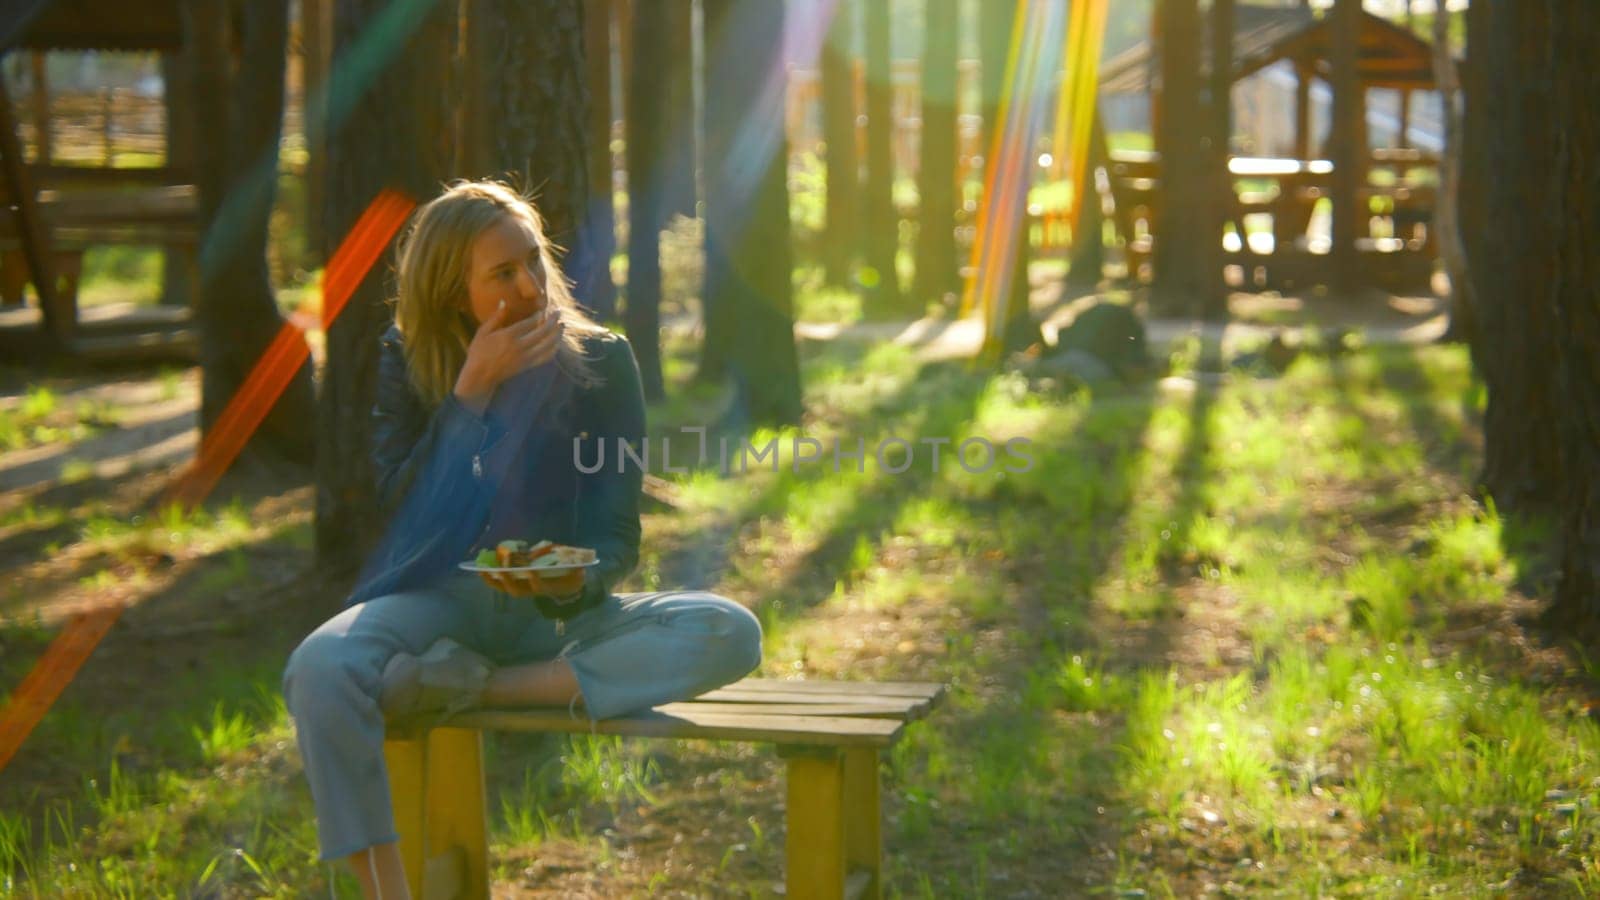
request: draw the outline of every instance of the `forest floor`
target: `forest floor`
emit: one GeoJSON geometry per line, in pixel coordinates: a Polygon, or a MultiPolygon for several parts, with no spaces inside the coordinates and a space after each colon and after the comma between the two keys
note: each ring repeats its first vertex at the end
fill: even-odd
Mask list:
{"type": "MultiPolygon", "coordinates": [[[[1550,583],[1538,525],[1507,522],[1471,498],[1482,398],[1461,349],[1426,345],[1440,312],[1428,299],[1359,298],[1355,307],[1238,295],[1228,329],[1152,324],[1160,377],[1086,387],[1011,372],[977,373],[950,359],[951,327],[865,322],[839,335],[801,333],[809,436],[876,439],[886,434],[1030,439],[1035,463],[1028,472],[974,474],[956,466],[834,474],[825,467],[683,477],[646,513],[644,558],[626,588],[700,587],[740,599],[763,618],[767,677],[935,679],[951,685],[949,701],[887,756],[885,853],[892,896],[1589,895],[1600,889],[1594,846],[1600,732],[1588,716],[1595,664],[1524,624],[1550,583]],[[1368,343],[1349,352],[1303,352],[1282,374],[1200,369],[1249,351],[1278,329],[1357,327],[1368,343]]],[[[16,685],[73,610],[115,599],[129,608],[0,779],[0,868],[21,896],[300,896],[353,891],[351,879],[315,862],[315,828],[277,678],[295,641],[334,610],[347,586],[309,568],[313,504],[308,472],[252,463],[229,477],[205,509],[182,515],[155,504],[193,450],[194,371],[0,372],[0,684],[16,685]]],[[[496,897],[767,896],[782,882],[781,762],[761,747],[494,734],[489,742],[496,897]]],[[[726,396],[690,385],[691,343],[668,333],[669,402],[651,410],[653,433],[709,419],[726,396]]],[[[1037,305],[1049,322],[1089,301],[1046,297],[1037,305]]]]}

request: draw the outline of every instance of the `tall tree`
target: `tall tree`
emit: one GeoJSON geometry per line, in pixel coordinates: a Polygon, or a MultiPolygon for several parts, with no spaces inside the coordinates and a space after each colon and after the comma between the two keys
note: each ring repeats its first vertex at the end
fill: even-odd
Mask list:
{"type": "Polygon", "coordinates": [[[590,97],[587,142],[589,182],[578,243],[594,256],[591,282],[582,300],[599,319],[610,319],[616,315],[616,290],[608,267],[615,247],[615,210],[613,200],[611,134],[613,118],[611,106],[612,29],[611,0],[585,0],[584,60],[590,97]]]}
{"type": "Polygon", "coordinates": [[[1555,511],[1562,519],[1561,579],[1546,619],[1563,627],[1580,626],[1592,642],[1600,623],[1600,286],[1600,268],[1592,249],[1600,239],[1600,113],[1592,103],[1600,78],[1591,60],[1600,25],[1584,5],[1566,0],[1477,0],[1469,6],[1466,131],[1461,203],[1477,329],[1473,356],[1487,387],[1483,484],[1503,511],[1555,511]],[[1474,170],[1497,173],[1481,181],[1472,177],[1474,170]]]}
{"type": "Polygon", "coordinates": [[[590,245],[581,240],[590,202],[588,142],[590,96],[585,59],[584,0],[465,0],[465,104],[461,159],[469,175],[508,175],[524,181],[532,191],[554,242],[570,251],[564,264],[565,274],[577,284],[579,301],[588,304],[609,280],[609,252],[602,237],[590,245]]]}
{"type": "Polygon", "coordinates": [[[918,304],[938,300],[957,289],[956,247],[954,237],[956,146],[956,62],[959,27],[957,0],[927,0],[924,30],[924,50],[922,70],[922,122],[919,171],[919,225],[913,298],[918,304]]]}
{"type": "Polygon", "coordinates": [[[1476,358],[1487,386],[1483,483],[1503,510],[1556,510],[1563,518],[1561,579],[1549,617],[1560,624],[1583,624],[1591,637],[1600,621],[1600,286],[1600,269],[1592,249],[1600,239],[1600,113],[1592,104],[1600,79],[1592,63],[1594,42],[1600,39],[1600,24],[1577,3],[1554,0],[1519,2],[1479,0],[1469,8],[1469,43],[1475,76],[1467,108],[1469,134],[1482,129],[1485,168],[1499,173],[1485,184],[1462,183],[1483,192],[1483,221],[1495,223],[1493,235],[1471,242],[1469,265],[1481,330],[1476,358]]]}
{"type": "Polygon", "coordinates": [[[1562,496],[1564,504],[1561,579],[1555,602],[1556,618],[1581,621],[1590,626],[1600,624],[1600,261],[1594,249],[1600,245],[1600,114],[1594,99],[1600,95],[1600,67],[1594,66],[1594,48],[1600,45],[1600,19],[1588,3],[1544,0],[1545,16],[1550,24],[1549,65],[1553,114],[1546,124],[1556,132],[1546,150],[1552,155],[1552,218],[1559,223],[1552,250],[1556,258],[1553,303],[1559,341],[1558,357],[1563,413],[1558,423],[1564,457],[1562,496]]]}
{"type": "Polygon", "coordinates": [[[1542,0],[1525,4],[1481,1],[1488,17],[1482,64],[1486,66],[1482,101],[1469,106],[1469,115],[1486,117],[1485,164],[1498,175],[1479,186],[1484,194],[1484,222],[1493,223],[1493,232],[1479,240],[1471,267],[1485,337],[1480,360],[1487,390],[1483,484],[1502,509],[1519,512],[1555,506],[1562,464],[1557,424],[1565,414],[1551,362],[1557,327],[1550,300],[1560,276],[1553,252],[1559,224],[1551,213],[1558,203],[1552,171],[1553,106],[1546,58],[1550,36],[1542,0]]]}
{"type": "Polygon", "coordinates": [[[730,416],[738,424],[786,424],[798,422],[802,410],[798,365],[793,333],[792,268],[783,108],[785,74],[781,51],[784,19],[783,0],[704,0],[704,21],[708,66],[705,105],[705,252],[706,358],[719,359],[735,385],[736,404],[730,416]]]}
{"type": "Polygon", "coordinates": [[[1330,155],[1332,159],[1331,197],[1332,207],[1330,264],[1333,285],[1340,290],[1350,290],[1358,284],[1357,241],[1365,216],[1359,206],[1359,192],[1364,179],[1364,159],[1366,151],[1361,120],[1364,114],[1364,97],[1357,70],[1362,16],[1361,0],[1335,0],[1330,19],[1333,105],[1330,132],[1330,155]]]}
{"type": "MultiPolygon", "coordinates": [[[[981,3],[979,9],[979,41],[981,77],[983,148],[986,172],[993,175],[998,157],[994,141],[995,135],[1005,133],[1000,114],[1014,29],[1023,13],[1022,5],[1006,3],[981,3]]],[[[1019,231],[1010,260],[997,263],[1013,267],[1001,340],[1004,351],[1017,351],[1042,341],[1042,335],[1030,308],[1028,220],[1025,209],[1015,225],[993,224],[989,227],[1017,227],[1019,231]]],[[[985,183],[985,191],[993,189],[994,185],[985,183]]]]}
{"type": "MultiPolygon", "coordinates": [[[[1436,241],[1450,284],[1450,322],[1448,338],[1470,342],[1473,326],[1471,289],[1466,270],[1466,252],[1462,239],[1459,204],[1464,135],[1460,100],[1461,84],[1450,39],[1450,11],[1442,4],[1436,9],[1433,19],[1433,69],[1443,111],[1443,146],[1439,156],[1439,177],[1433,226],[1436,241]]],[[[1407,2],[1407,16],[1411,16],[1411,4],[1407,2]]]]}
{"type": "MultiPolygon", "coordinates": [[[[300,43],[302,67],[302,110],[321,103],[327,86],[327,74],[331,59],[331,19],[333,0],[302,0],[300,11],[300,43]]],[[[326,207],[324,192],[326,181],[326,138],[321,117],[305,115],[304,126],[307,159],[305,169],[305,238],[310,255],[320,264],[320,254],[325,242],[323,214],[326,207]]]]}
{"type": "MultiPolygon", "coordinates": [[[[284,4],[230,3],[189,3],[183,6],[188,43],[194,50],[194,96],[197,122],[217,123],[212,139],[199,142],[195,163],[204,233],[200,258],[200,288],[197,305],[202,373],[201,428],[205,436],[285,323],[278,311],[267,259],[268,223],[274,199],[284,97],[288,18],[284,4]]],[[[251,442],[251,448],[268,449],[297,461],[310,462],[313,454],[313,396],[309,361],[297,372],[251,442]]]]}
{"type": "Polygon", "coordinates": [[[866,266],[868,273],[866,301],[869,314],[890,318],[903,312],[896,260],[899,245],[898,216],[893,199],[894,171],[892,145],[895,128],[892,107],[893,91],[890,49],[890,0],[865,0],[865,33],[867,132],[867,173],[863,192],[866,266]]]}
{"type": "Polygon", "coordinates": [[[1096,109],[1091,124],[1090,138],[1083,188],[1085,195],[1076,205],[1072,234],[1073,241],[1068,276],[1068,285],[1075,288],[1091,288],[1097,286],[1103,274],[1104,258],[1103,236],[1104,216],[1101,197],[1096,183],[1097,172],[1109,166],[1109,154],[1101,116],[1096,109]]]}
{"type": "Polygon", "coordinates": [[[853,45],[856,37],[858,8],[856,0],[838,0],[821,53],[822,103],[823,131],[826,159],[825,227],[821,238],[826,278],[830,284],[844,286],[852,283],[853,269],[857,259],[857,200],[860,188],[860,174],[856,148],[856,95],[853,45]]]}
{"type": "Polygon", "coordinates": [[[660,76],[668,49],[659,38],[668,25],[669,11],[666,3],[644,2],[636,8],[632,21],[636,56],[632,66],[626,122],[626,152],[629,220],[627,298],[624,321],[638,360],[646,399],[659,401],[664,395],[659,344],[659,310],[661,294],[660,234],[665,216],[665,189],[670,179],[665,171],[666,109],[669,86],[660,76]]]}
{"type": "Polygon", "coordinates": [[[678,215],[692,218],[698,216],[697,206],[698,196],[697,171],[699,152],[696,123],[694,88],[695,74],[693,0],[672,0],[666,4],[668,16],[665,33],[671,36],[665,43],[673,51],[665,54],[664,71],[667,83],[665,112],[667,127],[664,135],[666,160],[663,216],[667,218],[678,215]]]}
{"type": "MultiPolygon", "coordinates": [[[[1212,0],[1210,13],[1211,69],[1208,90],[1208,111],[1210,115],[1207,162],[1211,168],[1210,182],[1214,185],[1210,227],[1211,241],[1201,246],[1209,251],[1206,263],[1210,278],[1210,287],[1202,292],[1199,299],[1202,318],[1214,320],[1226,318],[1228,312],[1226,287],[1222,279],[1225,257],[1220,237],[1232,219],[1236,196],[1229,164],[1232,125],[1231,90],[1233,82],[1233,44],[1235,13],[1235,0],[1212,0]]],[[[1247,236],[1242,232],[1238,235],[1242,246],[1247,236]]]]}
{"type": "Polygon", "coordinates": [[[1455,188],[1459,238],[1463,255],[1463,285],[1452,287],[1455,301],[1451,313],[1451,336],[1466,340],[1478,369],[1483,340],[1479,295],[1480,284],[1475,271],[1485,257],[1482,243],[1488,236],[1484,209],[1489,172],[1486,154],[1492,124],[1481,108],[1487,101],[1488,2],[1468,4],[1465,12],[1466,60],[1460,71],[1462,114],[1460,125],[1460,168],[1455,188]]]}
{"type": "MultiPolygon", "coordinates": [[[[323,117],[328,143],[328,166],[325,256],[329,256],[380,191],[389,187],[420,199],[431,197],[451,171],[457,90],[451,79],[456,41],[456,7],[441,0],[424,4],[402,0],[337,0],[331,22],[333,55],[326,109],[311,111],[323,117]]],[[[329,565],[358,561],[374,535],[376,502],[369,456],[369,419],[374,397],[379,337],[392,320],[387,303],[386,266],[380,264],[367,274],[342,311],[327,327],[327,361],[318,404],[316,541],[319,560],[329,565]]]]}
{"type": "Polygon", "coordinates": [[[1215,181],[1209,172],[1207,138],[1212,132],[1200,103],[1200,20],[1196,0],[1159,0],[1157,34],[1160,70],[1160,92],[1154,139],[1161,161],[1161,192],[1157,203],[1153,268],[1152,302],[1169,311],[1202,316],[1212,307],[1208,297],[1219,289],[1220,272],[1210,269],[1217,256],[1210,246],[1221,238],[1211,230],[1210,199],[1215,196],[1215,181]]]}

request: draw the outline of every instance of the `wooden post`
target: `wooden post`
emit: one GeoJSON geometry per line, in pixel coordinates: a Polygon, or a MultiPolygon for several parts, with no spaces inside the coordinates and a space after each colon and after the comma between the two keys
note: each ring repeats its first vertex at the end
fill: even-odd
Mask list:
{"type": "Polygon", "coordinates": [[[1295,125],[1295,140],[1294,155],[1296,159],[1303,161],[1310,159],[1311,155],[1310,138],[1310,84],[1314,76],[1312,70],[1303,63],[1296,61],[1295,125]]]}
{"type": "Polygon", "coordinates": [[[790,900],[839,900],[844,896],[847,871],[845,824],[844,767],[840,752],[835,748],[796,748],[779,750],[787,758],[786,843],[786,897],[790,900]]]}
{"type": "Polygon", "coordinates": [[[113,136],[113,124],[114,88],[104,88],[101,94],[102,104],[102,138],[104,162],[106,168],[115,168],[115,152],[113,136]]]}
{"type": "Polygon", "coordinates": [[[33,51],[30,57],[32,90],[32,112],[37,153],[37,162],[42,165],[51,164],[53,157],[53,134],[51,126],[49,90],[46,63],[46,54],[41,51],[33,51]]]}
{"type": "Polygon", "coordinates": [[[1147,80],[1149,133],[1153,142],[1159,132],[1162,109],[1165,80],[1160,71],[1163,41],[1161,4],[1165,0],[1157,0],[1152,5],[1149,45],[1149,76],[1147,80]]]}
{"type": "Polygon", "coordinates": [[[1329,259],[1331,285],[1346,291],[1356,285],[1357,273],[1356,242],[1364,220],[1358,207],[1362,150],[1360,142],[1363,101],[1357,70],[1362,10],[1360,0],[1336,0],[1331,15],[1331,40],[1333,107],[1330,147],[1333,166],[1331,182],[1332,221],[1332,244],[1329,259]]]}
{"type": "Polygon", "coordinates": [[[1399,122],[1399,134],[1397,144],[1399,148],[1405,149],[1410,147],[1409,137],[1408,133],[1412,92],[1409,88],[1400,88],[1399,122]]]}
{"type": "MultiPolygon", "coordinates": [[[[193,69],[188,47],[162,55],[163,93],[167,119],[165,164],[171,169],[183,172],[183,177],[193,181],[195,173],[196,123],[194,116],[193,69]]],[[[190,277],[195,255],[194,248],[168,246],[163,249],[163,280],[161,303],[168,306],[186,306],[192,308],[197,282],[190,277]]]]}
{"type": "Polygon", "coordinates": [[[9,198],[16,206],[11,212],[16,218],[22,251],[39,297],[45,334],[63,352],[76,326],[75,300],[63,304],[64,297],[56,290],[55,273],[48,234],[41,219],[36,195],[25,167],[11,100],[4,79],[0,79],[0,166],[9,198]]]}

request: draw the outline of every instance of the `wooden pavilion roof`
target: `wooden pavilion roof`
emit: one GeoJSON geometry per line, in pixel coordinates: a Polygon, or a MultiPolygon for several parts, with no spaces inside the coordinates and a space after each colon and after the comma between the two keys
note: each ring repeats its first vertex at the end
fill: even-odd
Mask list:
{"type": "Polygon", "coordinates": [[[39,50],[107,50],[176,52],[182,47],[182,25],[178,0],[14,0],[5,4],[7,15],[0,23],[0,52],[16,49],[39,50]]]}
{"type": "MultiPolygon", "coordinates": [[[[1233,81],[1237,81],[1286,58],[1308,66],[1318,78],[1331,78],[1331,33],[1327,17],[1315,19],[1309,11],[1296,7],[1263,7],[1241,4],[1236,7],[1233,47],[1233,81]]],[[[1430,43],[1387,20],[1362,11],[1357,79],[1365,86],[1430,90],[1434,85],[1430,43]]],[[[1106,94],[1148,93],[1154,62],[1150,41],[1129,48],[1103,64],[1099,90],[1106,94]]],[[[1209,36],[1201,34],[1201,77],[1210,71],[1209,36]]]]}

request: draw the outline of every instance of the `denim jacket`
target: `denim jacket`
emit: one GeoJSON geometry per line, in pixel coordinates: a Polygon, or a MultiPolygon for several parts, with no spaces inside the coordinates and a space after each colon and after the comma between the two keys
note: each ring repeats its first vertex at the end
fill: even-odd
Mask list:
{"type": "Polygon", "coordinates": [[[636,360],[626,339],[610,332],[585,340],[584,354],[600,383],[578,387],[551,365],[503,383],[484,415],[475,414],[451,396],[432,409],[414,392],[407,376],[402,335],[393,326],[382,337],[371,432],[371,452],[379,501],[389,521],[385,536],[370,557],[346,605],[426,585],[448,575],[477,549],[507,538],[556,541],[595,549],[600,564],[587,570],[581,609],[605,600],[614,584],[636,566],[640,536],[639,502],[643,473],[638,465],[623,464],[620,441],[638,449],[644,437],[644,404],[636,360]]]}

